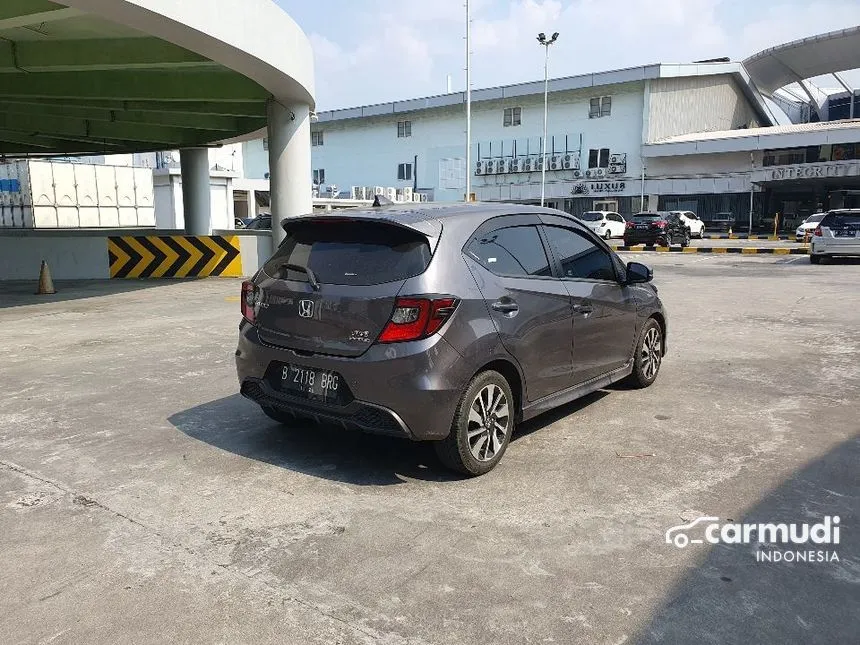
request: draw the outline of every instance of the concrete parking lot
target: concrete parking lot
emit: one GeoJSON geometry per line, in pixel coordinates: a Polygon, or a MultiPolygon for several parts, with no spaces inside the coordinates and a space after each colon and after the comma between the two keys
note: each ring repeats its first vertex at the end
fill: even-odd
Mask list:
{"type": "Polygon", "coordinates": [[[32,297],[33,284],[0,284],[0,568],[0,631],[4,643],[116,643],[121,642],[474,644],[525,643],[849,643],[860,633],[860,420],[860,262],[812,266],[804,256],[737,256],[627,253],[624,258],[649,262],[670,315],[669,350],[657,383],[649,390],[604,390],[522,426],[497,470],[479,479],[461,479],[443,471],[426,445],[305,426],[281,428],[238,395],[232,357],[238,320],[238,280],[60,283],[57,296],[32,297]],[[754,546],[693,544],[683,549],[663,543],[666,529],[707,514],[726,521],[803,522],[839,514],[842,528],[837,563],[757,563],[754,546]]]}

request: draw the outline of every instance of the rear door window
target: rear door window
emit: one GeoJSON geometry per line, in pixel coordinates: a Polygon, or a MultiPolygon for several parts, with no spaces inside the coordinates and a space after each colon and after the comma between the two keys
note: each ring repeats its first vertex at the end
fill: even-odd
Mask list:
{"type": "Polygon", "coordinates": [[[544,230],[549,241],[550,246],[556,258],[561,265],[562,275],[567,278],[574,278],[594,280],[607,280],[616,281],[616,275],[611,256],[607,251],[601,248],[578,232],[570,229],[554,226],[544,226],[544,230]]]}
{"type": "Polygon", "coordinates": [[[466,253],[487,269],[496,275],[517,277],[540,276],[551,276],[552,274],[548,258],[536,226],[518,226],[497,229],[488,233],[483,233],[473,239],[466,248],[466,253]]]}
{"type": "Polygon", "coordinates": [[[283,267],[288,264],[311,269],[320,283],[341,285],[366,286],[402,280],[423,273],[431,260],[431,251],[427,238],[418,232],[400,226],[377,222],[333,220],[298,221],[287,229],[287,238],[274,255],[266,264],[264,270],[270,276],[308,282],[307,273],[283,267]]]}
{"type": "Polygon", "coordinates": [[[832,229],[847,229],[856,230],[860,229],[860,213],[829,213],[821,222],[822,226],[832,229]]]}

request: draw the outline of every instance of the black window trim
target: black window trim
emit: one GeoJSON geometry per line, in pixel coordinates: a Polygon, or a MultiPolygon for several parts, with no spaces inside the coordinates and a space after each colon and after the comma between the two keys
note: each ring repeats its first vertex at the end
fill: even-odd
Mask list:
{"type": "Polygon", "coordinates": [[[541,228],[541,220],[536,214],[507,214],[491,218],[482,223],[466,240],[461,250],[464,257],[477,264],[494,275],[507,279],[538,280],[557,280],[559,276],[557,267],[546,238],[541,228]],[[535,275],[515,275],[498,273],[485,266],[468,253],[468,248],[475,238],[501,229],[521,227],[526,226],[535,227],[547,258],[552,275],[547,276],[535,275]]]}
{"type": "Polygon", "coordinates": [[[613,257],[614,252],[604,240],[585,227],[567,219],[552,215],[540,215],[541,223],[539,230],[545,246],[549,252],[553,270],[558,279],[565,281],[572,281],[605,284],[609,283],[620,285],[622,281],[618,271],[618,264],[613,257]],[[615,280],[588,278],[571,277],[564,275],[560,258],[555,255],[544,228],[549,226],[568,229],[580,235],[593,243],[599,248],[608,254],[616,278],[615,280]]]}

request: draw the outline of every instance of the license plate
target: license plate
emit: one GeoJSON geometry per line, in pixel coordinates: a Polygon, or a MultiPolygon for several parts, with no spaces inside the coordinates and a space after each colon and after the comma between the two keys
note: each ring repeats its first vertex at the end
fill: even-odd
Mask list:
{"type": "Polygon", "coordinates": [[[637,225],[634,227],[638,230],[642,230],[650,228],[647,226],[649,225],[637,225]]]}
{"type": "Polygon", "coordinates": [[[335,372],[288,364],[280,364],[273,375],[278,388],[285,393],[304,398],[326,402],[343,402],[348,396],[348,388],[339,374],[335,372]]]}
{"type": "Polygon", "coordinates": [[[835,231],[835,237],[857,237],[857,231],[852,230],[839,230],[835,231]]]}

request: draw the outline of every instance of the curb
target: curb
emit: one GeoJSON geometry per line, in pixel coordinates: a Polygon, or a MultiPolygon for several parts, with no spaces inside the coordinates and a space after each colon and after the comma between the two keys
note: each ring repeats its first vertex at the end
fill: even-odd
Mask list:
{"type": "Polygon", "coordinates": [[[617,252],[648,252],[679,253],[694,254],[698,253],[751,255],[756,254],[787,255],[808,255],[810,251],[806,248],[740,247],[660,247],[656,246],[652,247],[640,246],[621,246],[614,249],[617,252]]]}

